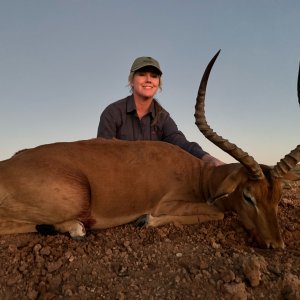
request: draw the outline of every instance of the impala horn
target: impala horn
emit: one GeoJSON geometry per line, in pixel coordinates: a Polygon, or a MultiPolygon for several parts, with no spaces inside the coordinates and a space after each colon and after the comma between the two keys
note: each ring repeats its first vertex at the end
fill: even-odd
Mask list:
{"type": "MultiPolygon", "coordinates": [[[[273,177],[281,178],[287,173],[295,167],[300,160],[300,145],[297,146],[297,147],[288,154],[275,165],[271,172],[273,177]]],[[[298,102],[300,106],[300,63],[299,65],[298,78],[297,82],[297,86],[298,102]]]]}
{"type": "Polygon", "coordinates": [[[291,170],[295,167],[300,160],[300,145],[299,145],[293,150],[277,163],[271,171],[272,176],[277,178],[281,178],[291,170]]]}
{"type": "Polygon", "coordinates": [[[297,87],[298,97],[298,101],[300,107],[300,62],[299,64],[298,79],[297,87]]]}
{"type": "Polygon", "coordinates": [[[205,137],[221,149],[230,155],[235,159],[241,163],[248,171],[252,179],[257,180],[263,179],[264,175],[262,170],[259,164],[249,154],[245,152],[234,144],[223,138],[213,131],[206,121],[204,105],[205,103],[205,98],[206,88],[209,76],[212,68],[221,50],[219,50],[211,60],[207,66],[202,78],[200,84],[196,101],[195,112],[196,125],[205,137]]]}

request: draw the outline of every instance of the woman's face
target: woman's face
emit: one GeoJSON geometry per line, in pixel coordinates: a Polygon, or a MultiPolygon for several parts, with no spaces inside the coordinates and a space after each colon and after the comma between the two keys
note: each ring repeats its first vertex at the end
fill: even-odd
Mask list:
{"type": "Polygon", "coordinates": [[[141,69],[137,71],[136,71],[133,77],[131,85],[132,85],[133,94],[146,100],[149,99],[153,99],[159,87],[160,81],[160,77],[157,73],[157,72],[153,71],[150,69],[141,69]]]}

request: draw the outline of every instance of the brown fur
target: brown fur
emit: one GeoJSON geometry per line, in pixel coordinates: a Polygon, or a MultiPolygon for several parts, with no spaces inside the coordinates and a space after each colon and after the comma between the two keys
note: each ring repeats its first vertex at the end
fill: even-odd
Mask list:
{"type": "Polygon", "coordinates": [[[53,224],[58,231],[69,231],[73,238],[85,234],[83,225],[92,229],[98,229],[116,226],[130,222],[145,214],[149,216],[148,226],[156,226],[174,221],[188,224],[223,219],[223,211],[230,209],[237,212],[241,217],[242,222],[251,230],[256,230],[265,243],[274,247],[284,247],[277,222],[277,206],[280,199],[281,188],[266,177],[262,182],[254,182],[248,179],[246,170],[239,164],[230,164],[212,168],[205,165],[199,160],[176,146],[162,142],[140,141],[132,142],[113,140],[93,139],[91,140],[50,144],[20,152],[8,160],[0,162],[0,234],[30,232],[35,231],[36,224],[53,224]],[[246,189],[255,196],[260,213],[258,217],[255,208],[245,204],[242,193],[246,189]],[[246,216],[251,216],[250,220],[246,216]]]}

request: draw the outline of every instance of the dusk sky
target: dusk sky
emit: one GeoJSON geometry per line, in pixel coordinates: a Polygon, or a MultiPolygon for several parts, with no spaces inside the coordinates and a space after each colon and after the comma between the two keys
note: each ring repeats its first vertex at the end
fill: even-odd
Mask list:
{"type": "Polygon", "coordinates": [[[220,48],[221,53],[212,71],[208,85],[206,103],[207,120],[211,127],[225,138],[236,144],[255,158],[259,163],[274,164],[300,143],[300,111],[296,90],[300,56],[300,0],[278,0],[180,0],[117,0],[98,1],[80,0],[0,0],[0,150],[0,160],[7,159],[18,150],[52,142],[81,140],[95,137],[101,112],[110,103],[129,95],[127,80],[130,67],[134,59],[139,56],[152,56],[160,62],[163,73],[163,91],[157,94],[157,99],[171,115],[180,129],[190,141],[198,142],[206,151],[226,162],[234,162],[232,158],[205,139],[196,126],[194,118],[195,100],[200,80],[207,63],[220,48]]]}

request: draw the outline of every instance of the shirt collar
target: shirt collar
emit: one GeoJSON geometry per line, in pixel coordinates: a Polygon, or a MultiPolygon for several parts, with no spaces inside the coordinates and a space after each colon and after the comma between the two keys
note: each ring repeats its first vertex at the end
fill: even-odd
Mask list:
{"type": "MultiPolygon", "coordinates": [[[[136,106],[135,106],[133,94],[127,97],[127,105],[126,109],[128,114],[135,112],[136,112],[136,106]]],[[[154,105],[154,101],[152,101],[148,114],[151,114],[152,118],[155,118],[155,114],[156,116],[154,105]]]]}

